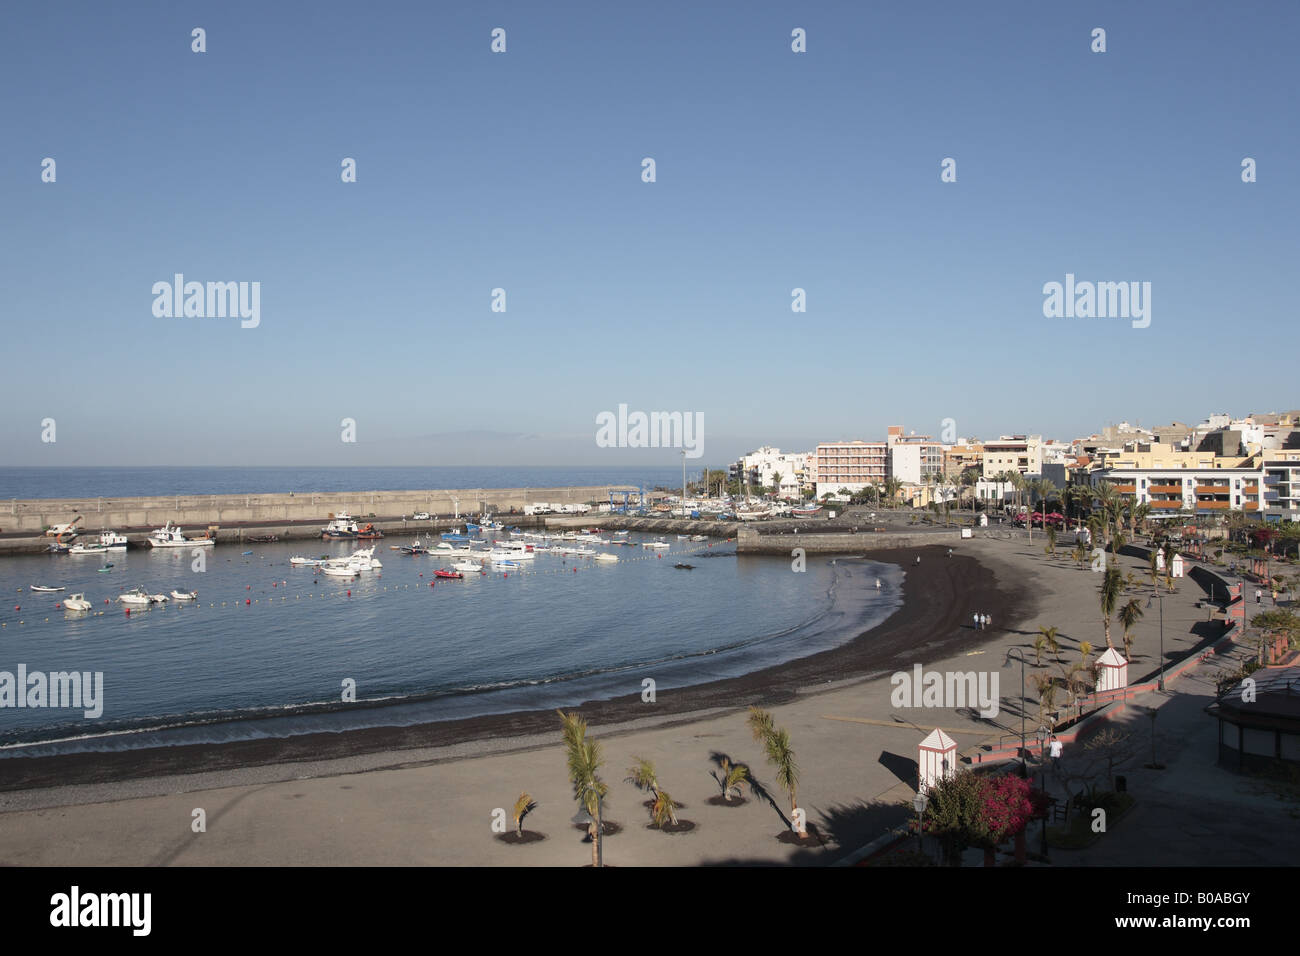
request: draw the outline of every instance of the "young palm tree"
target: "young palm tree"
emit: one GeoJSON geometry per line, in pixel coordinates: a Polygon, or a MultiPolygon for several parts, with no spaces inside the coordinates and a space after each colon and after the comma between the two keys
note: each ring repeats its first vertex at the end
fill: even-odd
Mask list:
{"type": "Polygon", "coordinates": [[[1113,647],[1110,635],[1111,617],[1116,609],[1123,587],[1123,583],[1121,573],[1118,568],[1113,566],[1106,569],[1100,589],[1100,608],[1103,615],[1103,621],[1107,646],[1113,647]]]}
{"type": "Polygon", "coordinates": [[[1055,678],[1051,675],[1045,673],[1033,675],[1030,679],[1039,695],[1040,723],[1046,726],[1048,722],[1047,715],[1053,708],[1057,686],[1055,678]]]}
{"type": "Polygon", "coordinates": [[[1143,616],[1144,612],[1137,599],[1130,599],[1124,606],[1120,608],[1118,617],[1123,628],[1123,640],[1126,658],[1130,657],[1133,638],[1131,631],[1143,616]]]}
{"type": "Polygon", "coordinates": [[[1046,646],[1046,640],[1040,629],[1040,633],[1034,637],[1033,646],[1036,656],[1035,666],[1041,666],[1041,655],[1046,646]]]}
{"type": "Polygon", "coordinates": [[[784,728],[776,728],[771,713],[751,705],[748,721],[754,739],[763,745],[766,758],[775,768],[778,782],[789,794],[791,801],[792,816],[798,825],[797,831],[801,837],[806,835],[806,826],[793,811],[798,810],[797,793],[799,771],[787,732],[784,728]]]}
{"type": "Polygon", "coordinates": [[[1046,534],[1048,542],[1048,551],[1053,557],[1056,554],[1055,549],[1057,537],[1057,532],[1055,526],[1048,526],[1046,529],[1046,534]]]}
{"type": "Polygon", "coordinates": [[[1082,541],[1078,541],[1071,553],[1071,558],[1078,563],[1081,570],[1084,562],[1088,556],[1088,552],[1082,541]]]}
{"type": "Polygon", "coordinates": [[[1172,581],[1173,559],[1177,552],[1172,541],[1166,540],[1162,549],[1165,567],[1166,586],[1168,591],[1172,593],[1174,589],[1172,581]]]}
{"type": "Polygon", "coordinates": [[[791,745],[788,733],[783,727],[773,731],[765,741],[765,754],[768,760],[775,768],[777,781],[789,795],[791,803],[792,818],[797,825],[797,833],[801,836],[806,836],[806,825],[795,812],[798,808],[797,791],[799,771],[791,745]]]}
{"type": "Polygon", "coordinates": [[[522,823],[525,816],[535,808],[537,804],[527,792],[522,792],[515,803],[512,812],[512,818],[515,824],[517,836],[522,837],[522,823]]]}
{"type": "Polygon", "coordinates": [[[885,491],[891,503],[891,507],[897,507],[897,497],[903,486],[903,482],[899,479],[895,477],[890,477],[885,480],[884,485],[885,491]]]}
{"type": "Polygon", "coordinates": [[[1054,626],[1052,627],[1040,626],[1039,631],[1046,647],[1054,656],[1059,655],[1058,632],[1058,628],[1054,626]]]}
{"type": "Polygon", "coordinates": [[[1159,569],[1158,564],[1159,560],[1158,556],[1158,549],[1153,548],[1149,556],[1149,571],[1154,593],[1158,577],[1159,569]]]}
{"type": "Polygon", "coordinates": [[[749,776],[749,768],[744,764],[732,764],[728,757],[723,757],[721,763],[721,777],[716,777],[722,790],[723,799],[727,802],[731,802],[733,791],[738,797],[741,792],[741,785],[749,776]]]}
{"type": "Polygon", "coordinates": [[[1086,670],[1089,663],[1089,658],[1093,649],[1091,642],[1084,640],[1079,642],[1079,649],[1081,656],[1081,662],[1079,666],[1079,670],[1086,670]]]}
{"type": "Polygon", "coordinates": [[[655,825],[661,827],[665,819],[675,826],[678,822],[675,813],[677,805],[668,794],[659,787],[654,766],[651,761],[634,755],[635,765],[629,769],[629,779],[637,788],[648,792],[652,795],[654,802],[651,812],[655,825]]]}
{"type": "Polygon", "coordinates": [[[603,867],[602,842],[602,801],[609,788],[599,777],[598,772],[603,763],[603,755],[598,742],[587,739],[587,723],[577,712],[566,713],[560,710],[569,776],[574,789],[574,798],[590,817],[588,829],[592,839],[592,863],[594,867],[603,867]]]}

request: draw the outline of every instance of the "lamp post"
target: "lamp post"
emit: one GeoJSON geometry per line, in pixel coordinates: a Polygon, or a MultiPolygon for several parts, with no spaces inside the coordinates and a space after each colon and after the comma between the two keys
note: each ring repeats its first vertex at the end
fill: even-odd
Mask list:
{"type": "MultiPolygon", "coordinates": [[[[1040,778],[1040,791],[1046,796],[1045,785],[1046,746],[1049,735],[1047,730],[1044,726],[1040,725],[1036,733],[1039,746],[1040,778]]],[[[1046,829],[1047,823],[1047,802],[1044,798],[1043,805],[1043,814],[1041,838],[1041,852],[1044,862],[1047,862],[1048,855],[1046,829]]]]}
{"type": "Polygon", "coordinates": [[[914,797],[912,802],[917,815],[918,853],[923,853],[923,815],[929,800],[923,791],[918,791],[914,797]]]}
{"type": "MultiPolygon", "coordinates": [[[[1165,688],[1164,667],[1165,659],[1163,647],[1163,594],[1157,590],[1155,596],[1159,603],[1159,624],[1160,646],[1160,662],[1158,676],[1158,689],[1164,692],[1165,688]]],[[[1147,607],[1149,608],[1152,600],[1148,597],[1147,607]]]]}
{"type": "Polygon", "coordinates": [[[1027,769],[1025,760],[1025,659],[1019,647],[1013,647],[1008,649],[1004,664],[1013,659],[1019,660],[1021,664],[1022,678],[1022,691],[1020,703],[1021,715],[1021,746],[1020,750],[1021,762],[1021,779],[1027,777],[1027,769]]]}

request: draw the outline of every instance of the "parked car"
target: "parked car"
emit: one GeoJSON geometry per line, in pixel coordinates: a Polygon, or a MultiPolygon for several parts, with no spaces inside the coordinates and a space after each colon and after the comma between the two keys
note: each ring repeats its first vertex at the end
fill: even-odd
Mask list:
{"type": "Polygon", "coordinates": [[[412,515],[412,520],[431,520],[430,514],[426,512],[419,512],[412,515]]]}

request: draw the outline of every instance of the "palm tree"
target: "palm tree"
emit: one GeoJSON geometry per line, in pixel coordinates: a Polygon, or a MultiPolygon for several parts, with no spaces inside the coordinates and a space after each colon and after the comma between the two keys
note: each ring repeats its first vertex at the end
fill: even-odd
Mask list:
{"type": "Polygon", "coordinates": [[[1081,656],[1081,662],[1079,666],[1079,670],[1086,670],[1088,666],[1088,661],[1093,649],[1091,642],[1084,640],[1079,642],[1079,649],[1081,656]]]}
{"type": "Polygon", "coordinates": [[[1071,553],[1071,558],[1078,563],[1081,570],[1084,562],[1088,556],[1088,552],[1082,541],[1077,541],[1074,548],[1071,553]]]}
{"type": "Polygon", "coordinates": [[[885,480],[884,485],[886,494],[894,507],[897,507],[897,497],[903,486],[903,482],[896,477],[890,477],[885,480]]]}
{"type": "Polygon", "coordinates": [[[1036,656],[1035,666],[1041,666],[1041,655],[1046,646],[1046,640],[1041,632],[1033,638],[1033,646],[1036,656]]]}
{"type": "Polygon", "coordinates": [[[1046,647],[1054,655],[1059,655],[1058,632],[1058,627],[1052,627],[1040,626],[1039,631],[1046,647]]]}
{"type": "Polygon", "coordinates": [[[588,828],[592,841],[592,866],[603,867],[602,846],[602,801],[609,788],[599,777],[598,772],[603,763],[603,756],[599,742],[587,739],[587,725],[585,720],[575,712],[566,713],[560,710],[569,776],[574,789],[574,797],[590,818],[588,828]]]}
{"type": "Polygon", "coordinates": [[[755,740],[763,744],[765,756],[775,769],[778,782],[790,796],[792,816],[800,836],[806,836],[806,825],[794,811],[798,810],[797,793],[799,771],[787,731],[783,728],[777,728],[770,713],[751,705],[748,722],[755,740]]]}
{"type": "Polygon", "coordinates": [[[629,769],[629,780],[639,789],[649,792],[652,796],[654,801],[651,811],[652,819],[655,825],[662,828],[665,818],[674,826],[678,823],[675,813],[677,805],[668,794],[659,787],[654,766],[651,761],[634,755],[635,765],[629,769]]]}
{"type": "Polygon", "coordinates": [[[1133,640],[1131,632],[1133,628],[1143,616],[1144,612],[1137,599],[1130,599],[1119,611],[1118,617],[1123,628],[1123,640],[1125,648],[1125,658],[1130,657],[1133,640]]]}
{"type": "Polygon", "coordinates": [[[1057,537],[1057,532],[1055,526],[1050,526],[1046,528],[1046,532],[1048,543],[1048,552],[1053,556],[1055,556],[1055,548],[1057,537]]]}
{"type": "Polygon", "coordinates": [[[1046,726],[1048,722],[1047,716],[1053,707],[1057,685],[1055,678],[1051,674],[1034,674],[1030,679],[1039,694],[1040,723],[1046,726]]]}
{"type": "Polygon", "coordinates": [[[1100,606],[1103,617],[1103,621],[1107,646],[1112,647],[1110,634],[1111,618],[1116,608],[1123,589],[1123,582],[1121,573],[1118,567],[1111,566],[1106,569],[1100,588],[1100,606]]]}
{"type": "Polygon", "coordinates": [[[772,493],[774,497],[779,497],[781,488],[782,474],[778,471],[774,471],[772,478],[772,493]]]}
{"type": "Polygon", "coordinates": [[[1158,576],[1159,569],[1158,565],[1159,561],[1157,548],[1153,548],[1149,555],[1149,570],[1154,593],[1158,576]]]}
{"type": "Polygon", "coordinates": [[[1171,540],[1166,540],[1162,548],[1165,567],[1166,585],[1167,589],[1171,594],[1174,590],[1172,580],[1173,559],[1177,552],[1171,540]]]}
{"type": "Polygon", "coordinates": [[[515,803],[512,812],[512,818],[515,824],[517,836],[522,837],[522,823],[525,816],[535,808],[537,804],[527,792],[522,792],[515,803]]]}
{"type": "Polygon", "coordinates": [[[721,777],[716,777],[722,790],[723,799],[727,802],[731,802],[733,790],[738,797],[741,791],[741,785],[749,776],[749,768],[744,764],[732,764],[728,758],[724,756],[721,760],[721,777]]]}
{"type": "Polygon", "coordinates": [[[1120,497],[1113,483],[1109,481],[1102,481],[1095,487],[1095,496],[1099,503],[1103,521],[1101,526],[1104,530],[1105,538],[1109,541],[1111,536],[1110,531],[1110,523],[1118,508],[1120,497]]]}

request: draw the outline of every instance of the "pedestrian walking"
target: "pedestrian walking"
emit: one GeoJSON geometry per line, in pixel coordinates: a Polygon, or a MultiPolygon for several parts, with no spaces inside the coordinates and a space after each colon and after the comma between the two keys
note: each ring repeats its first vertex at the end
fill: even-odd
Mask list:
{"type": "Polygon", "coordinates": [[[1262,589],[1257,588],[1255,593],[1257,604],[1262,604],[1262,589]]]}
{"type": "Polygon", "coordinates": [[[877,591],[881,590],[881,582],[879,578],[875,578],[875,588],[877,591]]]}
{"type": "Polygon", "coordinates": [[[917,555],[915,560],[915,564],[919,566],[921,559],[919,555],[917,555]]]}
{"type": "Polygon", "coordinates": [[[987,630],[991,623],[991,616],[985,614],[983,621],[983,628],[987,630]]]}
{"type": "Polygon", "coordinates": [[[977,631],[980,629],[981,617],[979,613],[975,613],[973,616],[973,626],[977,631]]]}
{"type": "Polygon", "coordinates": [[[1054,772],[1059,772],[1059,763],[1063,750],[1063,746],[1056,736],[1051,735],[1049,745],[1049,755],[1052,761],[1054,772]]]}

